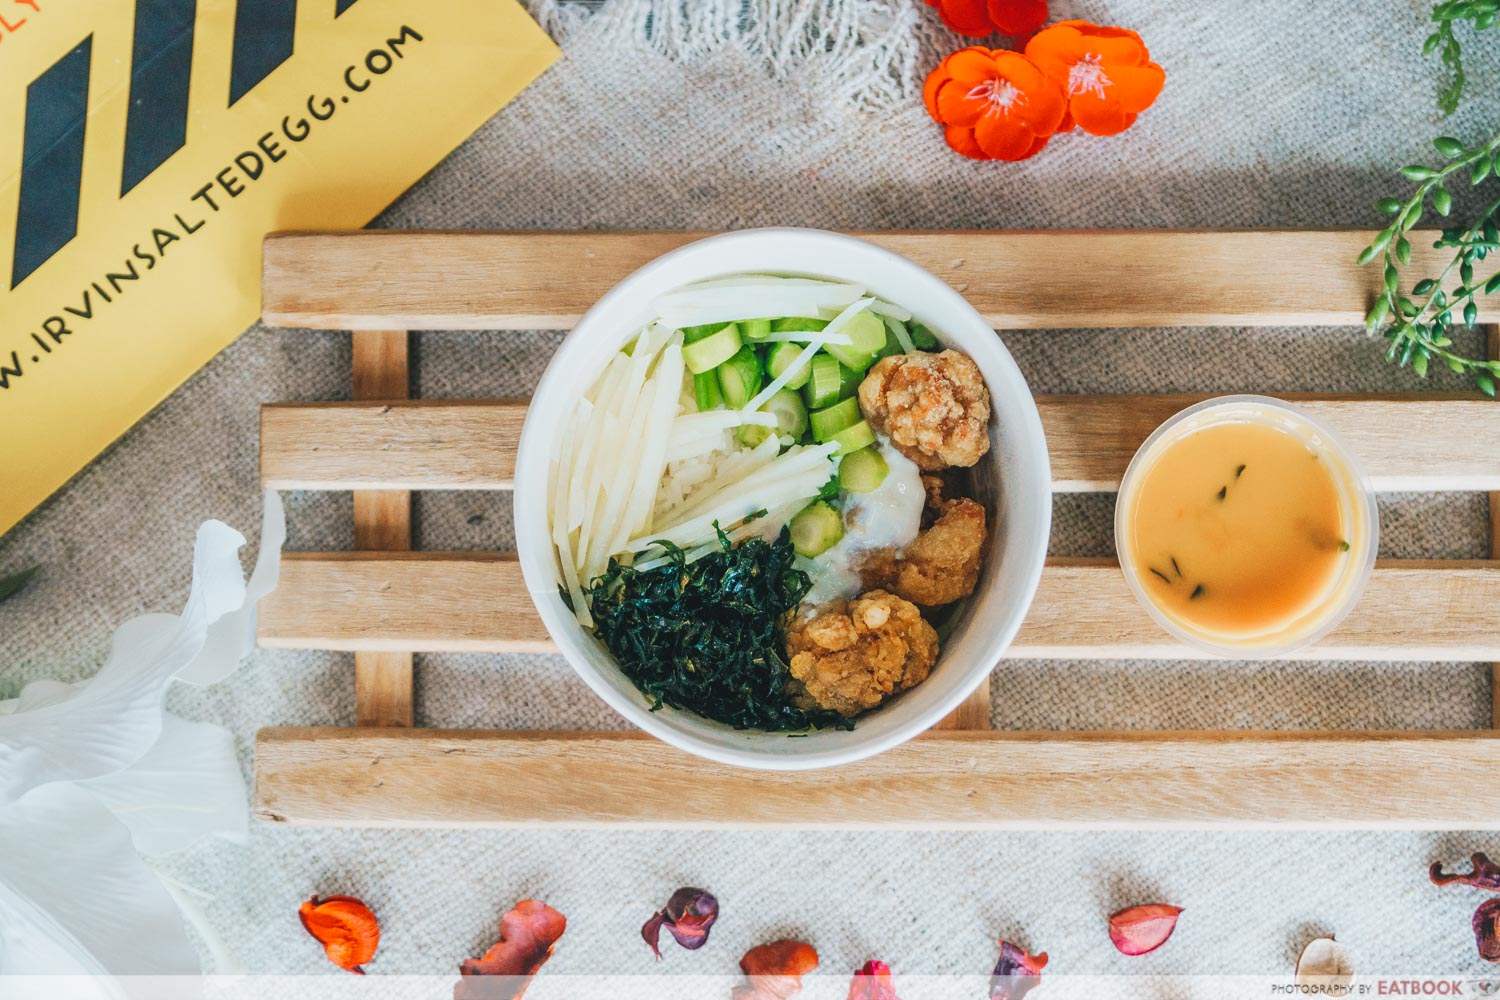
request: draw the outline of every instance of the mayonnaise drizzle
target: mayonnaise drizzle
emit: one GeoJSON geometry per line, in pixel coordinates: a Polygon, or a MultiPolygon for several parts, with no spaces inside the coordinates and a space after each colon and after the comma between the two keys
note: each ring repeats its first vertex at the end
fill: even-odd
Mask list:
{"type": "Polygon", "coordinates": [[[880,451],[890,470],[878,488],[865,494],[846,494],[845,535],[836,545],[803,565],[812,578],[812,587],[801,606],[806,611],[833,601],[857,596],[862,588],[858,567],[865,555],[872,550],[886,548],[903,548],[914,541],[920,529],[925,496],[918,466],[895,449],[883,435],[879,440],[880,451]]]}

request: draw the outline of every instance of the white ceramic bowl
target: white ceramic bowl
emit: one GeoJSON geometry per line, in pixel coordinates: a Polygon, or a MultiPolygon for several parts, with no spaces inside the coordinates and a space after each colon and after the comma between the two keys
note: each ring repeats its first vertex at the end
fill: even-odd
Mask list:
{"type": "Polygon", "coordinates": [[[534,393],[521,437],[515,477],[515,526],[519,559],[529,591],[548,630],[574,669],[610,706],[644,730],[684,750],[732,765],[784,770],[832,766],[871,756],[931,728],[985,680],[1018,630],[1038,584],[1048,543],[1051,512],[1050,469],[1042,425],[1025,380],[996,333],[957,292],[923,269],[896,254],[855,238],[816,230],[762,229],[715,236],[673,251],[634,272],[598,301],[561,345],[534,393]],[[561,598],[546,509],[549,462],[558,447],[565,414],[600,373],[611,355],[652,317],[651,303],[658,295],[692,282],[744,272],[776,273],[854,281],[909,310],[951,346],[971,356],[981,370],[992,396],[991,450],[972,472],[971,487],[990,513],[990,547],[974,594],[961,606],[929,679],[860,719],[852,731],[821,730],[801,737],[736,729],[668,706],[655,712],[600,641],[580,626],[561,598]]]}

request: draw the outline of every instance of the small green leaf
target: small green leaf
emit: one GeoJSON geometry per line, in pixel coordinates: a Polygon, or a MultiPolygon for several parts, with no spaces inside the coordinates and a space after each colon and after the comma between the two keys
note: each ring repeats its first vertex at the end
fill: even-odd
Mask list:
{"type": "Polygon", "coordinates": [[[1439,215],[1446,217],[1451,211],[1453,200],[1451,195],[1446,188],[1439,186],[1433,191],[1433,206],[1439,215]]]}
{"type": "Polygon", "coordinates": [[[38,571],[39,567],[34,566],[27,569],[0,579],[0,601],[3,601],[20,593],[27,586],[38,571]]]}
{"type": "Polygon", "coordinates": [[[1384,270],[1383,277],[1384,285],[1387,291],[1393,293],[1397,290],[1399,282],[1399,272],[1395,266],[1387,263],[1384,270]]]}
{"type": "Polygon", "coordinates": [[[1421,279],[1414,287],[1412,292],[1419,296],[1424,296],[1430,294],[1437,286],[1436,280],[1431,278],[1421,279]]]}
{"type": "Polygon", "coordinates": [[[1427,377],[1429,361],[1426,353],[1417,353],[1412,359],[1412,368],[1419,377],[1423,378],[1427,377]]]}
{"type": "Polygon", "coordinates": [[[1405,203],[1400,200],[1393,197],[1381,198],[1377,203],[1377,208],[1382,214],[1389,215],[1394,215],[1403,210],[1405,203]]]}
{"type": "Polygon", "coordinates": [[[1425,38],[1422,48],[1422,54],[1424,57],[1429,56],[1435,51],[1441,40],[1440,33],[1434,32],[1425,38]]]}
{"type": "Polygon", "coordinates": [[[1454,158],[1466,152],[1464,145],[1456,138],[1448,136],[1440,136],[1433,139],[1433,144],[1439,153],[1448,158],[1454,158]]]}
{"type": "Polygon", "coordinates": [[[1471,185],[1478,185],[1490,175],[1492,167],[1492,162],[1488,156],[1480,158],[1473,168],[1471,174],[1471,185]]]}
{"type": "Polygon", "coordinates": [[[1431,168],[1421,165],[1408,165],[1401,168],[1399,172],[1406,179],[1412,181],[1420,181],[1429,179],[1435,176],[1437,172],[1431,168]]]}
{"type": "Polygon", "coordinates": [[[1409,241],[1405,237],[1401,237],[1397,243],[1395,253],[1397,260],[1404,265],[1409,263],[1411,258],[1412,247],[1409,241]]]}
{"type": "Polygon", "coordinates": [[[1366,330],[1373,333],[1378,328],[1388,315],[1390,307],[1390,299],[1381,295],[1367,313],[1365,319],[1366,330]]]}
{"type": "Polygon", "coordinates": [[[1458,358],[1450,357],[1446,359],[1447,365],[1451,371],[1457,374],[1463,374],[1465,370],[1464,364],[1458,358]]]}
{"type": "Polygon", "coordinates": [[[1476,324],[1478,317],[1478,309],[1476,304],[1471,299],[1466,305],[1463,312],[1465,325],[1472,328],[1476,324]]]}
{"type": "Polygon", "coordinates": [[[1476,375],[1476,382],[1480,390],[1486,395],[1492,397],[1496,396],[1496,387],[1494,378],[1489,373],[1480,373],[1476,375]]]}
{"type": "MultiPolygon", "coordinates": [[[[1383,248],[1383,244],[1380,240],[1364,248],[1356,259],[1357,266],[1364,266],[1370,264],[1380,253],[1383,248]]],[[[1383,242],[1388,242],[1388,238],[1383,242]]]]}

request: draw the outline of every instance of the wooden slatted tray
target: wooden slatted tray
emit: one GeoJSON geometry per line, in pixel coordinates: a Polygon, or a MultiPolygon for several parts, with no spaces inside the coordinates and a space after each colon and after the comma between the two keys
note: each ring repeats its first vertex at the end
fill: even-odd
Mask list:
{"type": "MultiPolygon", "coordinates": [[[[612,284],[651,259],[703,233],[365,233],[273,235],[265,244],[264,319],[275,326],[354,330],[353,402],[267,405],[262,412],[262,480],[275,489],[354,490],[357,552],[287,554],[280,588],[261,606],[261,645],[355,651],[357,727],[263,729],[256,742],[256,812],[273,821],[351,825],[500,825],[504,824],[1054,826],[1088,825],[1500,827],[1500,732],[1360,732],[1011,733],[990,731],[988,690],[982,690],[932,734],[861,764],[808,774],[762,774],[710,764],[637,734],[412,730],[412,652],[551,650],[515,563],[506,554],[410,552],[410,490],[509,490],[525,403],[499,400],[409,400],[407,330],[569,328],[612,284]]],[[[1380,277],[1349,264],[1369,235],[1357,232],[901,233],[859,234],[909,257],[959,288],[996,328],[1357,325],[1380,277]]],[[[1500,661],[1500,561],[1384,561],[1358,608],[1303,659],[1500,661]],[[1423,616],[1390,615],[1398,607],[1423,607],[1423,616]]],[[[1380,490],[1500,491],[1500,407],[1474,396],[1291,396],[1340,430],[1380,490]]],[[[1010,657],[1131,659],[1199,656],[1157,628],[1135,603],[1111,560],[1051,560],[1010,657]]],[[[1050,396],[1039,399],[1057,492],[1113,491],[1133,451],[1158,423],[1200,396],[1050,396]]],[[[1500,729],[1500,667],[1496,670],[1496,727],[1500,729]]]]}

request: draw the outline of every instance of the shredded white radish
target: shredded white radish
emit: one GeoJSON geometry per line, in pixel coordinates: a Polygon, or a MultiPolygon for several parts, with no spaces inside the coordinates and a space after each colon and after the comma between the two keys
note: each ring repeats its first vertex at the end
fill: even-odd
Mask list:
{"type": "Polygon", "coordinates": [[[675,328],[778,316],[817,316],[823,309],[841,309],[858,300],[863,291],[862,286],[808,280],[790,284],[778,282],[750,282],[699,287],[691,286],[659,297],[654,304],[662,322],[675,328]]]}
{"type": "Polygon", "coordinates": [[[852,338],[845,334],[835,334],[829,335],[822,331],[807,330],[805,331],[784,331],[771,333],[764,338],[764,342],[781,342],[804,343],[814,338],[823,338],[821,343],[848,346],[852,345],[852,338]]]}
{"type": "Polygon", "coordinates": [[[912,313],[895,304],[876,298],[870,307],[871,311],[884,317],[888,317],[903,322],[909,322],[912,318],[912,313]]]}
{"type": "Polygon", "coordinates": [[[916,348],[903,321],[887,316],[884,320],[888,331],[895,337],[903,353],[908,354],[915,353],[916,348]]]}

